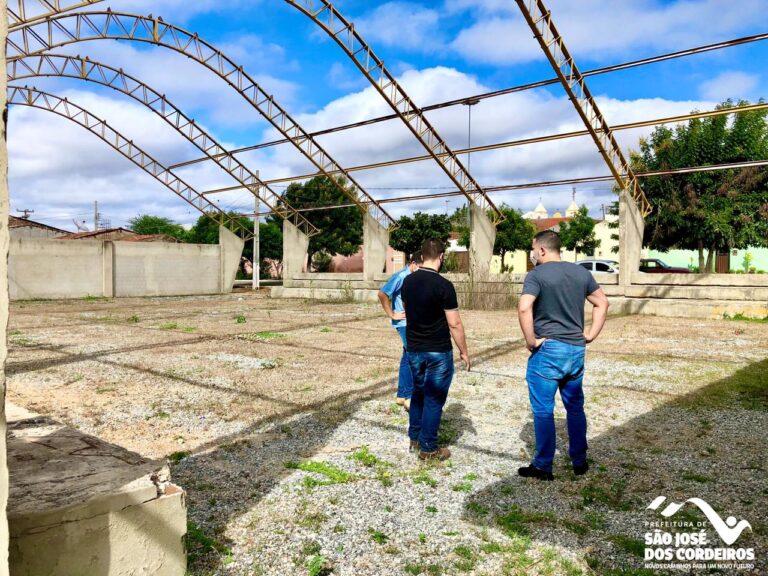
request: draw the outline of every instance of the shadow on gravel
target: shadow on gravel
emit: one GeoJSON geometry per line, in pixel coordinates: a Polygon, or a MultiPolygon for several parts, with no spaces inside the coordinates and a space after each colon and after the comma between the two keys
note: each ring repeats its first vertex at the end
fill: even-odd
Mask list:
{"type": "MultiPolygon", "coordinates": [[[[670,501],[681,502],[696,496],[708,502],[723,518],[731,515],[750,522],[754,530],[745,532],[737,542],[738,547],[754,547],[757,559],[755,573],[768,573],[768,561],[764,552],[768,544],[768,515],[764,502],[768,494],[767,451],[764,438],[768,422],[768,359],[740,369],[732,375],[649,411],[590,440],[591,471],[583,478],[571,473],[566,444],[567,432],[560,426],[554,483],[509,476],[469,496],[463,518],[480,526],[494,526],[512,538],[561,546],[578,553],[597,574],[656,574],[643,568],[645,522],[664,519],[646,507],[658,496],[664,496],[670,501]]],[[[725,546],[698,509],[689,504],[676,514],[675,520],[702,521],[713,546],[725,546]]],[[[533,440],[532,423],[526,423],[520,435],[530,446],[533,440]]],[[[531,562],[522,553],[520,567],[531,562]]]]}

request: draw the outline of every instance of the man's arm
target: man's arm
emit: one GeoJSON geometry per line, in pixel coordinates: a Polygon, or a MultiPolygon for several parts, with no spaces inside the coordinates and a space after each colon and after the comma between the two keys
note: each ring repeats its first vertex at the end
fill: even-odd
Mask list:
{"type": "Polygon", "coordinates": [[[518,310],[519,323],[524,336],[527,348],[532,351],[541,346],[545,339],[541,338],[537,339],[534,328],[533,308],[536,297],[530,294],[522,294],[519,301],[518,310]]]}
{"type": "Polygon", "coordinates": [[[464,363],[467,371],[471,370],[471,362],[469,356],[463,324],[458,310],[446,310],[445,313],[451,335],[459,350],[461,359],[464,363]]]}
{"type": "Polygon", "coordinates": [[[587,300],[593,305],[591,326],[585,332],[585,338],[587,343],[593,342],[601,332],[606,320],[609,303],[607,298],[602,288],[599,288],[587,297],[587,300]]]}
{"type": "Polygon", "coordinates": [[[400,320],[405,319],[405,312],[397,312],[393,311],[391,301],[388,295],[384,291],[379,290],[378,294],[378,298],[381,305],[388,317],[393,320],[400,320]]]}

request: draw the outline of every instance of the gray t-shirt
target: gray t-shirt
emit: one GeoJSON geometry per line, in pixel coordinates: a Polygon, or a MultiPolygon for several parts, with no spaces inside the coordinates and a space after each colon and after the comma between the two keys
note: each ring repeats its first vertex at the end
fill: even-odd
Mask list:
{"type": "Polygon", "coordinates": [[[525,278],[522,293],[536,297],[533,310],[534,318],[534,329],[537,338],[549,338],[577,346],[585,346],[584,329],[584,310],[586,297],[598,290],[599,286],[590,272],[581,266],[567,262],[556,261],[537,265],[525,278]]]}

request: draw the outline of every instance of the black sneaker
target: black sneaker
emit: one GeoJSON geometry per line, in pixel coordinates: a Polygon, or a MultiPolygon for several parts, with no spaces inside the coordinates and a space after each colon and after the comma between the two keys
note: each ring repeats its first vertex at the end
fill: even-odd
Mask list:
{"type": "Polygon", "coordinates": [[[519,468],[518,471],[518,475],[522,477],[529,478],[534,478],[545,481],[553,481],[554,477],[552,473],[537,468],[532,465],[527,466],[519,468]]]}
{"type": "Polygon", "coordinates": [[[585,475],[589,469],[589,464],[585,462],[584,464],[578,465],[573,465],[573,471],[575,475],[580,476],[585,475]]]}

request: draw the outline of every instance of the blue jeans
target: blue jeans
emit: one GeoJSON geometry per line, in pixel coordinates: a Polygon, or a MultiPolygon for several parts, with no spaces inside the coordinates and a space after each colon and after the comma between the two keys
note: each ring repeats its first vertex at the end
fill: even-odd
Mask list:
{"type": "Polygon", "coordinates": [[[587,444],[586,434],[587,424],[584,408],[584,396],[582,386],[584,371],[585,347],[548,339],[536,350],[532,353],[528,361],[526,377],[529,389],[529,396],[533,414],[536,443],[536,450],[532,465],[541,470],[551,472],[556,446],[556,432],[553,412],[556,393],[558,389],[567,413],[567,424],[569,440],[569,455],[574,466],[586,464],[587,444]]]}
{"type": "Polygon", "coordinates": [[[413,379],[409,362],[408,357],[406,337],[406,326],[398,326],[396,329],[403,343],[403,351],[400,362],[399,373],[397,397],[400,398],[410,399],[412,397],[413,389],[413,379]]]}
{"type": "Polygon", "coordinates": [[[408,356],[413,377],[413,392],[409,415],[409,436],[411,440],[419,442],[420,449],[425,452],[432,452],[438,449],[437,442],[442,410],[447,398],[454,371],[453,358],[453,351],[447,352],[409,352],[408,356]]]}

